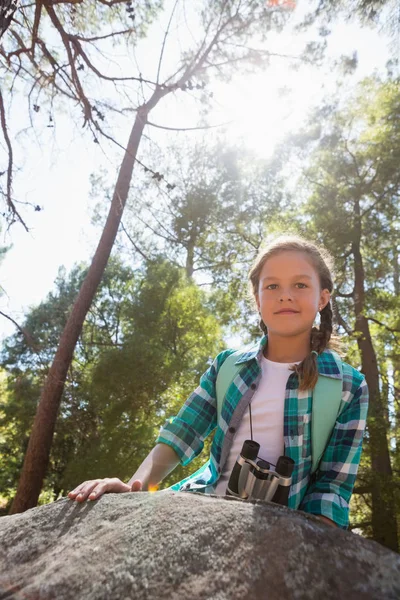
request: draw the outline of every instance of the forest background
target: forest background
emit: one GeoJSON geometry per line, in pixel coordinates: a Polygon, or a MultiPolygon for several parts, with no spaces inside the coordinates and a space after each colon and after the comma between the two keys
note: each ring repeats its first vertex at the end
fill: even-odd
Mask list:
{"type": "MultiPolygon", "coordinates": [[[[179,409],[214,356],[228,345],[237,347],[259,338],[256,314],[248,295],[247,270],[268,235],[297,232],[325,244],[336,260],[336,286],[333,298],[336,326],[343,339],[343,357],[366,374],[371,398],[363,455],[351,504],[351,530],[398,551],[400,503],[400,387],[399,220],[400,94],[398,64],[398,2],[381,2],[183,2],[85,0],[80,2],[22,2],[0,21],[1,143],[0,189],[3,203],[3,265],[13,264],[24,303],[56,256],[64,236],[76,264],[60,268],[53,288],[44,300],[26,308],[23,318],[10,310],[12,282],[2,281],[2,319],[12,326],[2,344],[0,382],[0,513],[19,510],[58,499],[84,479],[113,476],[128,480],[152,447],[161,424],[179,409]],[[11,261],[14,253],[28,254],[47,212],[52,216],[44,230],[45,259],[24,279],[11,261]],[[380,64],[363,63],[356,44],[366,34],[377,49],[383,37],[389,53],[380,64]],[[75,227],[83,212],[74,200],[76,179],[79,183],[78,201],[91,214],[91,225],[86,225],[85,247],[74,244],[75,227]],[[40,186],[52,176],[50,166],[58,173],[62,209],[58,198],[41,196],[40,186]],[[87,302],[73,342],[65,334],[85,292],[87,302]],[[26,467],[47,430],[48,455],[37,460],[40,473],[26,467]],[[63,363],[66,377],[51,374],[68,342],[72,350],[63,363]],[[352,50],[344,54],[336,49],[348,45],[348,23],[356,23],[358,35],[351,39],[352,50]],[[44,403],[52,407],[54,423],[37,420],[44,403]],[[66,147],[71,147],[79,165],[65,163],[66,147]],[[97,256],[105,269],[97,268],[97,283],[92,281],[97,256]],[[319,87],[312,101],[301,93],[319,87]],[[51,395],[48,382],[57,379],[57,393],[51,395]],[[239,99],[246,108],[245,118],[238,117],[239,99]],[[99,237],[103,237],[91,263],[91,257],[99,237]]],[[[187,468],[179,467],[161,484],[164,488],[198,468],[207,458],[211,439],[206,440],[203,451],[187,468]]]]}

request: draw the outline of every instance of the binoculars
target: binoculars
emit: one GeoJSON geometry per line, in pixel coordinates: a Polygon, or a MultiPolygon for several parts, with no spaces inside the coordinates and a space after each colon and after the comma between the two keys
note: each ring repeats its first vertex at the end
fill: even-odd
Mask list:
{"type": "Polygon", "coordinates": [[[289,488],[292,482],[292,476],[294,465],[294,460],[285,456],[280,456],[275,467],[275,471],[271,470],[271,465],[266,461],[258,458],[260,446],[257,442],[250,440],[246,440],[243,444],[242,450],[237,459],[229,479],[226,495],[228,495],[248,500],[253,499],[257,499],[270,501],[287,506],[288,502],[289,488]]]}

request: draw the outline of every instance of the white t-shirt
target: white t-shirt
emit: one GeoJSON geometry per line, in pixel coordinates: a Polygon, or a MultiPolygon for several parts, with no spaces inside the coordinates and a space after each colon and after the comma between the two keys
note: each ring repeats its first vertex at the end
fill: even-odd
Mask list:
{"type": "MultiPolygon", "coordinates": [[[[262,375],[259,386],[251,401],[253,440],[260,444],[259,457],[276,466],[278,458],[284,453],[284,416],[285,392],[288,379],[292,372],[289,368],[295,363],[277,363],[262,357],[261,364],[262,375]]],[[[230,475],[245,440],[251,439],[250,420],[249,408],[247,408],[233,440],[229,455],[216,486],[215,495],[225,495],[230,475]]]]}

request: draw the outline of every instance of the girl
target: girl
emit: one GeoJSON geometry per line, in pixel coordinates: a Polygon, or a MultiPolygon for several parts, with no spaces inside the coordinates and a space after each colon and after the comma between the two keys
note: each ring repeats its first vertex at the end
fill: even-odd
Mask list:
{"type": "Polygon", "coordinates": [[[300,237],[279,237],[259,254],[250,272],[251,289],[260,315],[260,326],[265,335],[254,347],[239,352],[235,365],[243,365],[226,393],[220,418],[217,424],[216,379],[221,366],[234,349],[220,353],[201,378],[199,387],[190,396],[176,416],[169,419],[161,429],[154,448],[127,484],[117,479],[94,480],[85,482],[69,493],[69,497],[78,501],[98,499],[103,493],[146,490],[155,486],[179,464],[189,464],[203,449],[205,438],[216,428],[209,461],[193,475],[169,488],[174,491],[192,491],[224,495],[233,466],[245,440],[251,437],[260,444],[260,456],[274,465],[283,453],[295,461],[287,506],[318,516],[327,523],[347,529],[349,517],[349,503],[359,466],[368,408],[368,392],[364,375],[346,363],[338,364],[338,357],[328,349],[332,331],[332,312],[330,302],[333,285],[330,270],[331,259],[326,251],[300,237]],[[317,470],[312,477],[311,432],[312,394],[319,375],[339,379],[343,371],[342,398],[336,423],[317,470]],[[319,328],[313,325],[318,312],[321,318],[319,328]]]}

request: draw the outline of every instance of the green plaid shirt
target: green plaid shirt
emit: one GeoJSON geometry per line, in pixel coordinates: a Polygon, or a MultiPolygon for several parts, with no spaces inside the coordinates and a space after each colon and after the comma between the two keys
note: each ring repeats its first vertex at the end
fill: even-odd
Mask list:
{"type": "MultiPolygon", "coordinates": [[[[349,505],[360,461],[368,408],[368,390],[364,376],[348,364],[342,362],[343,374],[342,398],[335,426],[318,468],[312,477],[311,434],[312,390],[298,391],[298,376],[293,372],[289,377],[286,388],[284,414],[284,454],[294,460],[295,464],[289,493],[288,506],[311,514],[322,515],[332,520],[340,527],[346,529],[349,521],[349,505]]],[[[268,339],[265,335],[256,346],[242,352],[235,364],[243,363],[243,368],[231,384],[226,394],[222,408],[220,423],[217,424],[217,408],[215,386],[217,374],[223,362],[234,350],[230,349],[219,354],[206,372],[202,375],[199,386],[190,396],[175,417],[169,418],[161,429],[156,442],[170,445],[178,455],[182,465],[187,465],[202,451],[206,437],[215,430],[209,459],[197,472],[167,489],[174,491],[192,491],[212,494],[229,454],[234,436],[261,378],[260,359],[268,339]]],[[[334,378],[340,378],[340,370],[333,354],[327,349],[318,358],[318,370],[320,374],[334,378]]]]}

